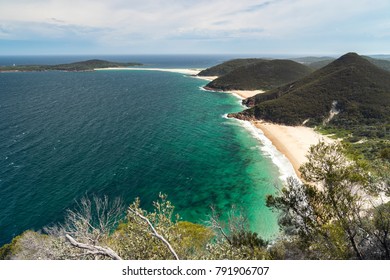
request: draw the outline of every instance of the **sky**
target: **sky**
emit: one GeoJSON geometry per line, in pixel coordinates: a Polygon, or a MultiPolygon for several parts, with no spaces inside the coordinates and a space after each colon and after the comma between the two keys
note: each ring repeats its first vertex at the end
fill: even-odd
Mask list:
{"type": "Polygon", "coordinates": [[[362,54],[390,54],[390,0],[216,0],[11,0],[0,0],[0,55],[122,54],[282,54],[327,55],[341,54],[352,51],[362,54]]]}

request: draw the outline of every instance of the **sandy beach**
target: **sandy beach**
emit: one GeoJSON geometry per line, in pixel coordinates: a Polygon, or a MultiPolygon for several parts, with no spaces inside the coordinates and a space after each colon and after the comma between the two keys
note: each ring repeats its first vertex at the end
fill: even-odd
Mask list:
{"type": "Polygon", "coordinates": [[[261,93],[262,93],[266,92],[262,90],[233,90],[231,91],[226,91],[227,93],[231,93],[236,95],[243,99],[245,99],[261,93]]]}
{"type": "Polygon", "coordinates": [[[298,177],[300,177],[299,167],[307,161],[306,155],[308,152],[311,145],[318,144],[319,141],[323,141],[327,143],[331,143],[336,141],[328,137],[320,134],[312,128],[301,126],[290,126],[273,124],[261,121],[253,121],[252,123],[263,132],[266,137],[270,140],[277,150],[286,156],[291,163],[298,177]]]}
{"type": "Polygon", "coordinates": [[[200,79],[208,81],[212,81],[218,78],[218,76],[200,76],[196,75],[193,77],[200,79]]]}
{"type": "MultiPolygon", "coordinates": [[[[273,146],[289,160],[292,165],[297,176],[300,177],[299,167],[307,161],[306,155],[309,151],[310,146],[318,144],[319,140],[328,143],[334,142],[335,140],[320,134],[312,128],[301,126],[290,126],[273,124],[261,121],[252,121],[252,124],[263,132],[266,137],[272,142],[273,146]]],[[[233,90],[229,91],[220,91],[223,92],[230,93],[242,99],[245,99],[264,92],[263,90],[233,90]]],[[[196,76],[210,81],[218,77],[204,77],[196,76]]]]}
{"type": "Polygon", "coordinates": [[[121,71],[125,70],[130,71],[157,71],[168,72],[179,73],[183,74],[196,76],[201,70],[202,69],[191,69],[171,68],[151,68],[131,67],[115,67],[113,68],[97,68],[93,70],[98,71],[108,70],[112,71],[114,70],[121,71]]]}
{"type": "MultiPolygon", "coordinates": [[[[230,90],[228,91],[218,91],[220,92],[229,93],[233,94],[239,98],[241,99],[245,99],[253,96],[260,93],[264,93],[266,91],[260,90],[230,90]]],[[[212,81],[219,77],[217,76],[197,76],[197,75],[194,77],[201,79],[209,81],[212,81]]],[[[219,90],[214,90],[217,91],[219,90]]],[[[211,88],[210,90],[212,90],[211,88]]]]}

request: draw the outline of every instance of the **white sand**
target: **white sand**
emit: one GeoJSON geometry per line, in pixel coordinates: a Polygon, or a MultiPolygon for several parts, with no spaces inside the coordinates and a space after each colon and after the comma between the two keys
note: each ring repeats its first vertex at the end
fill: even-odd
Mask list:
{"type": "Polygon", "coordinates": [[[218,78],[218,76],[200,76],[196,75],[195,77],[199,79],[210,81],[212,81],[218,78]]]}
{"type": "Polygon", "coordinates": [[[156,71],[171,72],[184,74],[189,75],[196,75],[202,70],[200,69],[191,69],[171,68],[148,68],[130,67],[116,67],[112,68],[99,68],[93,69],[97,71],[108,70],[112,71],[113,70],[117,70],[124,71],[122,70],[137,71],[156,71]]]}
{"type": "Polygon", "coordinates": [[[229,90],[231,91],[226,91],[226,92],[234,94],[238,96],[243,99],[245,99],[261,93],[262,93],[266,92],[262,90],[229,90]]]}
{"type": "Polygon", "coordinates": [[[262,130],[264,134],[282,154],[286,156],[293,166],[296,173],[300,178],[300,173],[298,170],[301,165],[307,161],[306,156],[309,150],[310,146],[317,144],[319,141],[323,141],[327,143],[333,143],[335,140],[315,132],[313,128],[301,126],[290,126],[273,124],[260,121],[254,121],[253,124],[258,128],[262,130]]]}

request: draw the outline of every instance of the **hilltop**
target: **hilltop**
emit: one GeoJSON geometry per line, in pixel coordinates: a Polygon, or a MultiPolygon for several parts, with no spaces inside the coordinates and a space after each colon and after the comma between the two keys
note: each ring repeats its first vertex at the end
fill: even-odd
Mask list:
{"type": "Polygon", "coordinates": [[[206,85],[206,88],[221,90],[255,90],[257,89],[268,90],[299,79],[307,75],[313,71],[310,68],[302,64],[289,60],[282,60],[277,59],[273,60],[259,60],[253,63],[241,66],[218,78],[206,85]]]}
{"type": "Polygon", "coordinates": [[[332,109],[336,114],[331,122],[337,125],[371,124],[385,121],[390,119],[390,73],[377,67],[364,58],[354,53],[348,53],[324,67],[299,80],[247,99],[243,103],[251,108],[240,113],[230,115],[238,118],[251,119],[261,119],[277,123],[292,125],[299,125],[303,123],[310,125],[322,124],[329,116],[332,109]]]}
{"type": "Polygon", "coordinates": [[[66,64],[52,65],[32,65],[10,66],[0,66],[0,72],[10,72],[10,71],[14,72],[21,71],[25,72],[38,71],[92,71],[97,68],[113,68],[120,67],[139,66],[143,64],[133,62],[127,63],[112,62],[103,60],[94,59],[90,60],[66,64]]]}
{"type": "Polygon", "coordinates": [[[212,67],[205,69],[198,73],[198,76],[223,76],[240,67],[252,64],[257,62],[264,61],[266,61],[264,59],[250,58],[246,59],[235,59],[227,61],[212,67]]]}
{"type": "MultiPolygon", "coordinates": [[[[315,70],[317,70],[324,67],[337,59],[330,57],[303,57],[301,58],[297,58],[291,59],[297,62],[302,63],[306,65],[315,70]]],[[[389,71],[390,71],[390,60],[380,58],[380,59],[368,56],[361,56],[364,58],[371,62],[371,63],[384,70],[389,71]]]]}

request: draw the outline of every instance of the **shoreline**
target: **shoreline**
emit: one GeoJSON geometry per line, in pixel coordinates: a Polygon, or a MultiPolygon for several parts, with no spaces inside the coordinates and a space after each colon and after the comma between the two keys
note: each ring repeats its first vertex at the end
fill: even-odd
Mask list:
{"type": "MultiPolygon", "coordinates": [[[[322,141],[326,143],[332,143],[336,140],[334,140],[317,132],[312,128],[303,126],[291,126],[275,124],[259,120],[257,121],[249,121],[248,123],[258,132],[260,132],[260,136],[255,133],[254,136],[260,140],[266,146],[267,144],[261,136],[262,133],[265,138],[271,142],[271,144],[276,150],[281,155],[286,158],[291,165],[294,172],[297,178],[301,179],[301,174],[299,170],[300,166],[306,162],[307,162],[307,153],[309,152],[310,146],[315,145],[322,141]]],[[[274,151],[266,151],[272,158],[275,165],[277,165],[282,175],[281,178],[285,178],[292,175],[291,168],[287,166],[286,162],[274,151]]],[[[219,91],[205,86],[203,89],[210,91],[229,93],[242,100],[264,92],[264,90],[243,90],[219,91]]],[[[216,77],[202,77],[196,76],[202,79],[210,81],[216,77]]]]}
{"type": "Polygon", "coordinates": [[[200,69],[196,69],[176,68],[151,68],[131,67],[114,67],[110,68],[96,68],[93,70],[98,71],[156,71],[167,72],[178,73],[193,76],[197,76],[197,74],[202,70],[200,69]]]}
{"type": "MultiPolygon", "coordinates": [[[[232,94],[242,100],[265,92],[264,90],[227,90],[229,91],[219,90],[215,89],[204,86],[203,89],[207,91],[219,92],[224,93],[232,94]]],[[[206,80],[208,79],[204,78],[204,80],[206,80]]],[[[208,81],[212,81],[210,80],[208,80],[208,81]]],[[[203,79],[202,77],[201,79],[203,79]]]]}
{"type": "MultiPolygon", "coordinates": [[[[262,139],[262,134],[269,141],[275,149],[275,151],[266,151],[272,158],[274,164],[278,166],[283,178],[293,175],[290,167],[287,167],[287,163],[279,156],[282,156],[290,163],[295,174],[298,178],[302,178],[298,168],[307,161],[306,155],[309,151],[310,146],[318,144],[319,140],[331,144],[334,140],[317,132],[312,128],[301,126],[289,126],[270,123],[262,121],[251,121],[247,124],[253,127],[249,131],[265,145],[269,144],[262,139]]],[[[207,81],[211,81],[219,77],[216,76],[197,76],[201,69],[161,68],[146,68],[135,67],[131,68],[98,68],[93,70],[102,71],[106,70],[111,71],[119,70],[142,71],[157,71],[178,73],[187,75],[191,77],[207,81]]],[[[263,90],[231,90],[227,91],[217,90],[203,86],[204,90],[231,94],[242,100],[264,92],[263,90]]]]}
{"type": "MultiPolygon", "coordinates": [[[[219,77],[217,76],[197,76],[203,69],[199,69],[177,68],[152,68],[130,67],[112,67],[110,68],[95,68],[94,71],[124,71],[122,70],[129,71],[157,71],[177,73],[184,74],[189,76],[195,78],[208,81],[212,81],[219,77]]],[[[233,94],[241,99],[245,99],[253,96],[260,93],[266,92],[262,90],[233,90],[225,91],[202,87],[206,90],[233,94]]]]}
{"type": "Polygon", "coordinates": [[[302,126],[291,126],[275,124],[262,121],[250,121],[253,125],[264,133],[265,137],[269,139],[278,151],[284,155],[292,165],[297,176],[301,179],[301,175],[298,168],[303,164],[307,162],[307,153],[309,152],[310,146],[315,145],[322,141],[326,143],[333,143],[335,140],[316,132],[313,128],[302,126]]]}

